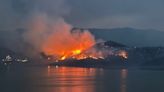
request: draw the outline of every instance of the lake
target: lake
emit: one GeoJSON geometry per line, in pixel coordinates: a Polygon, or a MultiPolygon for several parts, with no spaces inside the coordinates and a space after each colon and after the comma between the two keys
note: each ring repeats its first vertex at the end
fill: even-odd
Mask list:
{"type": "Polygon", "coordinates": [[[92,68],[88,68],[66,67],[44,66],[16,66],[12,67],[8,67],[8,71],[0,72],[0,92],[164,92],[164,71],[152,70],[129,69],[114,69],[92,68]]]}

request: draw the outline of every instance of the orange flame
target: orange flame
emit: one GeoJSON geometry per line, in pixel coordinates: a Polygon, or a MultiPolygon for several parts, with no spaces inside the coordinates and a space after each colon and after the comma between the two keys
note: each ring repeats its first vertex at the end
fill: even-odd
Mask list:
{"type": "MultiPolygon", "coordinates": [[[[41,17],[40,17],[36,19],[36,22],[34,19],[34,23],[32,23],[31,31],[26,35],[31,38],[26,38],[29,39],[30,39],[30,44],[31,42],[34,46],[34,50],[35,49],[40,52],[43,51],[46,55],[51,56],[53,57],[47,59],[50,59],[48,60],[54,59],[58,61],[67,59],[71,58],[79,60],[80,59],[92,58],[93,59],[104,59],[106,52],[97,50],[96,48],[92,48],[90,51],[86,51],[94,45],[96,44],[95,38],[94,37],[89,31],[85,30],[82,31],[78,29],[71,30],[73,29],[71,25],[67,24],[62,18],[57,19],[54,23],[52,21],[52,23],[41,17]]],[[[120,52],[118,56],[124,57],[126,60],[127,56],[127,53],[123,52],[120,52]]]]}
{"type": "Polygon", "coordinates": [[[119,56],[124,58],[125,59],[129,58],[128,57],[128,53],[125,51],[120,51],[118,55],[119,56]]]}
{"type": "MultiPolygon", "coordinates": [[[[59,17],[59,18],[54,19],[55,21],[51,20],[50,21],[46,14],[44,15],[34,17],[32,21],[31,21],[27,31],[24,35],[26,41],[33,47],[32,49],[33,55],[38,54],[38,52],[43,52],[49,57],[46,59],[50,60],[54,59],[57,61],[63,60],[71,58],[79,60],[80,59],[92,58],[93,59],[103,59],[110,55],[111,53],[110,51],[103,48],[103,49],[98,50],[98,49],[93,47],[96,43],[94,36],[88,31],[86,30],[80,31],[82,30],[76,29],[72,30],[73,28],[70,24],[66,23],[63,18],[59,17]],[[88,50],[89,48],[89,52],[88,50]]],[[[114,53],[114,55],[122,57],[126,59],[128,58],[128,54],[125,52],[120,52],[119,54],[114,52],[112,52],[112,56],[114,53]]]]}
{"type": "Polygon", "coordinates": [[[45,42],[42,46],[42,50],[43,50],[45,54],[54,56],[58,60],[64,60],[70,58],[76,58],[76,59],[84,57],[83,58],[85,57],[82,56],[86,56],[85,55],[81,55],[82,52],[94,45],[96,41],[95,41],[94,37],[90,32],[86,30],[85,31],[77,30],[73,30],[72,32],[72,27],[69,25],[65,23],[58,25],[58,29],[57,29],[49,36],[48,37],[45,41],[45,42]],[[76,56],[79,55],[81,56],[76,56]]]}

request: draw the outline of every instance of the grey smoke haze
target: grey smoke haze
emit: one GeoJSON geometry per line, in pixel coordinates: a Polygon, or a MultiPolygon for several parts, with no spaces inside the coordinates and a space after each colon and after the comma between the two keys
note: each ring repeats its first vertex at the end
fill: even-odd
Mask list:
{"type": "Polygon", "coordinates": [[[4,33],[4,37],[2,34],[1,37],[1,43],[3,43],[2,45],[15,51],[18,52],[22,53],[23,52],[28,54],[30,53],[31,55],[36,53],[41,52],[41,47],[48,36],[54,31],[55,27],[56,27],[57,30],[57,26],[61,25],[61,26],[61,30],[63,26],[62,25],[67,25],[64,20],[63,17],[69,13],[69,8],[65,2],[65,0],[18,0],[4,0],[0,1],[0,11],[1,15],[0,16],[0,20],[2,20],[0,23],[0,27],[1,33],[4,33]],[[19,28],[23,28],[19,30],[18,31],[19,28]]]}
{"type": "Polygon", "coordinates": [[[3,30],[14,30],[18,28],[24,28],[26,27],[28,22],[32,20],[30,19],[34,17],[32,16],[36,16],[40,14],[40,15],[45,14],[52,19],[56,19],[56,17],[63,16],[69,13],[69,8],[66,3],[65,5],[65,0],[1,0],[0,3],[0,29],[3,30]]]}
{"type": "MultiPolygon", "coordinates": [[[[11,37],[3,37],[3,40],[5,40],[5,44],[10,47],[11,46],[15,48],[16,50],[22,47],[22,44],[19,44],[21,36],[18,32],[14,33],[13,31],[17,29],[22,28],[26,30],[25,33],[28,33],[31,29],[33,22],[34,24],[33,20],[38,19],[36,18],[41,17],[41,24],[43,20],[47,22],[42,24],[47,25],[55,24],[55,21],[57,21],[61,19],[63,22],[65,21],[71,24],[75,27],[86,28],[106,28],[125,27],[142,28],[151,29],[155,29],[163,31],[164,27],[163,25],[164,23],[164,10],[163,12],[164,6],[164,1],[162,0],[0,0],[0,31],[4,30],[13,32],[13,33],[9,35],[11,37]],[[12,45],[17,43],[17,45],[13,46],[12,45]]],[[[155,40],[156,41],[161,40],[158,42],[162,42],[164,40],[158,39],[158,35],[154,35],[156,36],[150,36],[151,41],[147,43],[150,43],[148,44],[144,44],[144,46],[151,44],[153,44],[155,40]]],[[[25,35],[23,33],[24,38],[23,38],[26,42],[30,43],[30,39],[25,35]]],[[[142,35],[153,35],[152,32],[147,32],[142,35]]],[[[137,37],[137,35],[135,39],[139,39],[144,42],[143,38],[137,37]]],[[[46,31],[41,34],[37,34],[40,36],[45,35],[46,31]]],[[[123,38],[118,40],[120,42],[124,42],[123,38]]],[[[39,29],[44,29],[42,25],[39,29]]],[[[130,36],[126,35],[127,40],[130,36]]],[[[140,43],[136,43],[135,45],[140,45],[140,43]]],[[[128,42],[132,44],[136,42],[128,42]]],[[[117,38],[117,35],[114,37],[112,38],[117,38]]],[[[34,42],[41,42],[37,40],[37,41],[34,42]]],[[[107,35],[102,35],[102,37],[107,35]]],[[[144,36],[142,37],[146,37],[148,36],[144,36]]],[[[39,36],[38,38],[35,39],[39,39],[39,36]]]]}
{"type": "Polygon", "coordinates": [[[163,12],[164,6],[164,1],[162,0],[69,0],[70,2],[68,3],[72,6],[71,15],[68,19],[74,25],[82,27],[97,28],[107,28],[124,27],[143,28],[153,29],[157,29],[163,31],[164,27],[163,25],[164,23],[164,10],[163,12]]]}
{"type": "MultiPolygon", "coordinates": [[[[28,1],[16,0],[16,1],[9,4],[9,3],[5,2],[7,6],[7,3],[12,8],[6,7],[9,10],[13,9],[14,12],[15,9],[15,11],[13,15],[11,15],[14,19],[18,17],[22,17],[17,21],[18,20],[11,20],[12,23],[16,22],[17,24],[16,23],[17,26],[12,25],[10,29],[10,25],[7,24],[9,23],[3,24],[8,26],[3,28],[6,30],[11,30],[8,32],[12,32],[12,37],[16,37],[11,40],[9,40],[10,37],[5,38],[5,47],[7,47],[16,51],[22,52],[27,53],[25,52],[30,52],[30,55],[35,56],[35,55],[39,55],[40,52],[44,52],[48,55],[52,55],[62,56],[62,52],[65,53],[70,51],[76,48],[80,48],[81,50],[81,46],[82,46],[86,47],[82,49],[84,49],[88,48],[94,44],[95,42],[94,36],[91,35],[89,31],[81,31],[77,29],[76,28],[76,32],[71,32],[72,28],[73,28],[71,24],[67,23],[63,17],[69,14],[69,8],[65,0],[36,0],[32,1],[32,0],[28,1]],[[18,28],[24,28],[24,33],[23,31],[20,35],[19,32],[15,31],[18,28]],[[22,45],[22,49],[18,48],[19,46],[17,45],[22,45]],[[13,43],[17,44],[13,47],[12,45],[13,43]],[[24,4],[23,7],[20,5],[24,4]],[[22,42],[19,40],[22,39],[22,42]],[[16,34],[14,33],[18,33],[18,36],[17,34],[16,34]],[[30,5],[31,7],[27,6],[30,5]],[[21,38],[17,38],[17,37],[19,37],[21,38]],[[14,2],[19,2],[17,3],[14,2]],[[21,8],[20,10],[18,9],[21,8]],[[29,50],[27,51],[24,50],[29,50]]],[[[8,12],[11,13],[13,11],[8,12]]],[[[8,13],[7,11],[6,14],[8,13]]]]}
{"type": "Polygon", "coordinates": [[[52,16],[60,15],[64,17],[68,22],[77,27],[88,28],[104,28],[125,27],[144,28],[153,29],[157,29],[163,31],[164,27],[163,25],[164,23],[164,10],[163,12],[164,6],[164,1],[162,0],[64,0],[13,0],[1,0],[0,3],[0,28],[3,29],[11,29],[19,27],[24,25],[25,20],[27,20],[30,15],[34,13],[34,11],[43,11],[52,16]]]}

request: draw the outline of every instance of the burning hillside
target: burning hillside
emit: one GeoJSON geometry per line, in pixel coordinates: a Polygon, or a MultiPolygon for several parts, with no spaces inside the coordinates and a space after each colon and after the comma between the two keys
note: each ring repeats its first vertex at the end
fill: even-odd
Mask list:
{"type": "MultiPolygon", "coordinates": [[[[112,51],[111,51],[108,49],[106,49],[105,45],[101,48],[97,48],[97,43],[99,43],[95,38],[88,30],[84,30],[76,29],[71,25],[66,22],[62,16],[57,16],[53,17],[53,18],[46,13],[42,13],[41,11],[41,13],[34,15],[29,22],[30,22],[27,28],[29,30],[23,34],[24,38],[28,44],[30,44],[32,48],[31,52],[37,55],[39,54],[37,53],[43,52],[48,58],[49,59],[57,60],[75,59],[77,60],[89,58],[98,59],[103,59],[107,57],[112,54],[117,55],[119,55],[112,51]]],[[[111,42],[110,45],[112,44],[111,42]]]]}
{"type": "Polygon", "coordinates": [[[30,50],[28,50],[29,54],[35,57],[36,56],[37,58],[38,53],[42,52],[49,58],[50,55],[53,60],[58,60],[75,59],[79,60],[80,59],[92,58],[96,59],[103,58],[106,54],[105,50],[100,50],[96,48],[93,47],[98,43],[94,36],[87,30],[82,30],[75,28],[70,24],[65,21],[65,17],[70,11],[67,6],[65,2],[66,1],[56,0],[58,1],[55,0],[54,3],[50,3],[42,1],[35,6],[34,12],[33,10],[28,18],[28,20],[25,24],[25,29],[27,29],[27,31],[23,33],[23,35],[25,42],[26,43],[30,46],[30,50]]]}
{"type": "Polygon", "coordinates": [[[50,55],[57,59],[58,60],[64,60],[68,58],[72,58],[73,57],[78,59],[79,58],[74,56],[80,55],[83,51],[84,51],[94,45],[96,42],[93,35],[88,31],[87,30],[83,31],[79,30],[72,30],[72,27],[71,26],[67,24],[64,24],[60,26],[62,29],[62,33],[60,29],[57,30],[49,36],[48,37],[45,41],[46,42],[42,45],[42,49],[45,54],[50,55]]]}
{"type": "Polygon", "coordinates": [[[99,60],[104,59],[104,60],[113,56],[121,57],[122,58],[127,59],[128,57],[128,53],[123,49],[122,48],[126,47],[123,45],[112,42],[112,44],[108,44],[106,43],[111,43],[111,41],[106,41],[108,42],[103,42],[97,43],[90,47],[86,48],[82,50],[77,50],[69,51],[69,54],[65,53],[67,54],[62,53],[64,54],[60,54],[62,55],[58,57],[57,56],[56,54],[51,54],[53,55],[47,54],[45,56],[45,53],[42,53],[42,56],[45,57],[51,61],[51,60],[54,61],[60,61],[75,60],[83,60],[88,59],[99,60]],[[119,46],[120,48],[117,47],[119,46]]]}
{"type": "Polygon", "coordinates": [[[107,42],[103,42],[97,43],[91,47],[87,49],[79,54],[68,58],[66,58],[63,60],[56,60],[56,62],[49,63],[51,64],[49,65],[61,66],[65,66],[82,67],[95,67],[108,68],[109,66],[111,67],[115,66],[122,67],[126,67],[128,62],[123,62],[128,60],[128,53],[126,49],[127,47],[124,45],[118,44],[114,42],[111,43],[111,41],[105,41],[107,42]],[[111,44],[106,44],[109,43],[111,44]]]}
{"type": "Polygon", "coordinates": [[[46,21],[42,20],[41,22],[42,17],[35,20],[33,25],[32,30],[38,30],[36,31],[32,31],[27,34],[31,36],[30,39],[34,41],[30,41],[32,42],[37,42],[32,44],[34,44],[36,49],[43,52],[45,55],[50,56],[51,56],[51,60],[53,57],[53,60],[58,60],[75,59],[77,60],[89,58],[97,59],[101,58],[102,59],[109,55],[109,49],[108,52],[105,46],[108,43],[104,43],[100,49],[97,45],[98,41],[96,41],[93,35],[87,30],[73,29],[73,27],[65,22],[63,19],[59,19],[54,23],[56,24],[51,24],[48,26],[46,25],[46,21]],[[42,27],[44,28],[39,28],[42,27]],[[42,22],[44,23],[41,23],[42,22]]]}

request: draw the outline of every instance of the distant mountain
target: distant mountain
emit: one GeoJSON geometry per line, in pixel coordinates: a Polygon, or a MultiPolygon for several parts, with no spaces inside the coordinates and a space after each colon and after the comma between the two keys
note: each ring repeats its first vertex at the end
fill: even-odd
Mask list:
{"type": "Polygon", "coordinates": [[[161,58],[156,58],[150,61],[146,62],[141,65],[146,66],[158,66],[156,67],[160,66],[159,67],[163,66],[164,69],[164,57],[159,57],[161,58]]]}
{"type": "MultiPolygon", "coordinates": [[[[128,28],[122,28],[104,29],[99,29],[89,28],[88,30],[94,35],[96,39],[103,39],[105,41],[109,41],[109,40],[117,42],[122,43],[128,46],[164,46],[164,31],[160,31],[151,29],[140,29],[130,28],[126,27],[128,28]]],[[[26,30],[24,29],[17,29],[12,31],[8,30],[2,31],[4,30],[0,30],[0,47],[3,44],[11,45],[16,43],[23,42],[22,35],[26,30]],[[8,43],[9,42],[11,43],[8,43]]],[[[71,30],[78,29],[80,28],[74,28],[71,30]]],[[[85,30],[86,29],[81,29],[80,27],[81,30],[85,30]]]]}
{"type": "Polygon", "coordinates": [[[9,49],[4,47],[0,47],[0,63],[2,60],[3,59],[7,58],[5,57],[9,55],[10,56],[14,59],[20,58],[18,59],[27,58],[26,56],[21,53],[18,53],[13,51],[9,49]]]}
{"type": "Polygon", "coordinates": [[[105,41],[103,42],[95,44],[98,45],[96,46],[102,45],[110,47],[116,47],[114,48],[124,47],[128,47],[125,45],[117,42],[111,41],[105,41]]]}
{"type": "Polygon", "coordinates": [[[136,66],[136,65],[138,66],[147,65],[149,66],[151,62],[158,63],[155,61],[159,60],[159,59],[164,57],[164,47],[139,47],[135,48],[130,48],[126,51],[128,51],[128,60],[130,64],[131,62],[131,64],[136,66]]]}
{"type": "Polygon", "coordinates": [[[68,59],[64,61],[60,62],[55,62],[50,65],[54,65],[65,66],[84,67],[96,67],[109,68],[118,67],[122,68],[137,67],[139,68],[147,66],[151,67],[153,66],[157,66],[156,68],[158,68],[158,66],[161,66],[164,68],[164,47],[130,47],[123,45],[123,44],[112,41],[105,41],[107,42],[102,42],[97,44],[91,48],[82,53],[87,53],[91,49],[92,52],[92,48],[98,48],[95,50],[100,51],[106,51],[101,53],[106,56],[105,57],[104,59],[101,58],[97,59],[89,58],[80,60],[72,59],[68,59]],[[125,58],[118,55],[118,51],[119,53],[120,51],[124,51],[128,54],[128,58],[125,58]]]}
{"type": "Polygon", "coordinates": [[[126,28],[122,28],[106,29],[91,29],[93,28],[89,29],[90,32],[94,34],[97,39],[102,39],[106,41],[110,40],[122,43],[129,46],[164,46],[164,31],[161,31],[149,29],[142,29],[126,28]]]}
{"type": "MultiPolygon", "coordinates": [[[[102,43],[98,43],[97,46],[99,46],[99,44],[104,44],[104,46],[116,48],[116,49],[120,48],[127,51],[129,54],[129,60],[133,61],[132,63],[136,62],[139,64],[143,63],[144,60],[144,63],[146,58],[146,61],[154,61],[149,57],[153,57],[157,55],[161,57],[156,57],[152,59],[157,60],[158,60],[163,57],[163,54],[159,54],[155,52],[158,51],[162,51],[159,53],[163,53],[163,48],[159,48],[162,47],[164,47],[164,31],[161,31],[149,29],[143,29],[127,28],[123,28],[105,29],[92,29],[92,28],[88,30],[94,35],[96,39],[102,39],[105,41],[102,43]],[[154,49],[149,47],[153,47],[154,45],[154,49]],[[138,48],[135,48],[136,47],[138,48]]],[[[26,45],[19,44],[21,43],[19,42],[24,43],[23,39],[22,38],[22,34],[26,31],[23,29],[17,29],[19,30],[11,31],[0,31],[0,47],[5,47],[5,50],[4,48],[0,48],[1,49],[0,52],[1,56],[3,56],[7,55],[1,52],[13,53],[14,54],[13,50],[17,51],[20,50],[22,51],[22,48],[20,47],[27,46],[29,47],[29,45],[25,44],[26,45]],[[8,49],[6,48],[10,48],[10,50],[8,49]]],[[[102,45],[100,45],[100,48],[102,48],[102,45]]],[[[82,28],[81,30],[83,30],[82,28]]],[[[24,49],[23,50],[24,52],[24,49]]]]}
{"type": "MultiPolygon", "coordinates": [[[[109,51],[111,54],[111,52],[116,54],[121,51],[126,51],[128,55],[128,58],[125,60],[126,59],[121,59],[121,61],[125,61],[127,62],[127,65],[134,66],[138,66],[146,64],[153,62],[151,63],[156,63],[156,61],[162,62],[160,63],[164,65],[164,63],[161,58],[164,58],[164,47],[130,47],[114,41],[105,41],[107,42],[102,42],[95,45],[94,47],[98,49],[98,50],[102,50],[106,52],[105,53],[106,55],[109,51]]],[[[105,60],[105,61],[109,61],[120,62],[120,61],[119,57],[118,57],[114,55],[109,54],[105,60]]]]}

